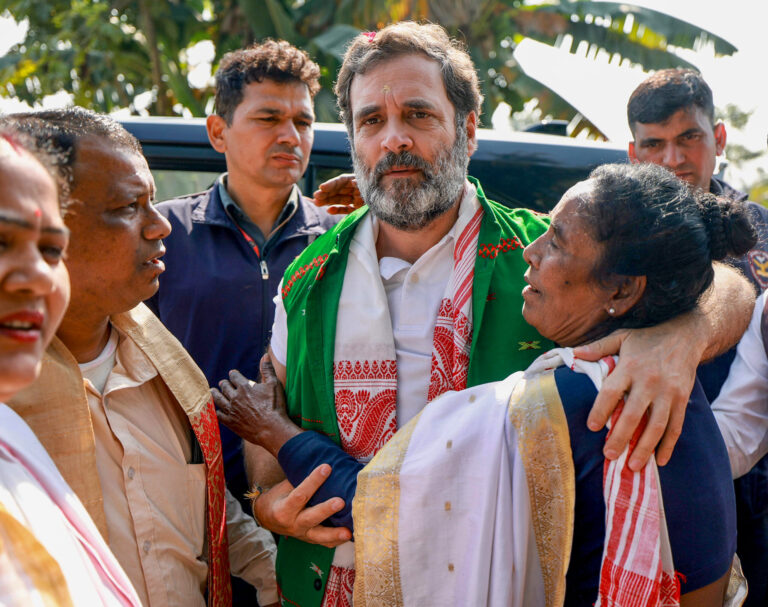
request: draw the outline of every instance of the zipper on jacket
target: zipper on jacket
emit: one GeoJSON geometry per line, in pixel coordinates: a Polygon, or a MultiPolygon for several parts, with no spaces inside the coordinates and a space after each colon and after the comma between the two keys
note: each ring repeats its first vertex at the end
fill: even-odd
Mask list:
{"type": "Polygon", "coordinates": [[[262,278],[264,280],[268,280],[269,278],[269,274],[268,267],[266,262],[267,261],[262,259],[260,262],[260,266],[262,278]]]}

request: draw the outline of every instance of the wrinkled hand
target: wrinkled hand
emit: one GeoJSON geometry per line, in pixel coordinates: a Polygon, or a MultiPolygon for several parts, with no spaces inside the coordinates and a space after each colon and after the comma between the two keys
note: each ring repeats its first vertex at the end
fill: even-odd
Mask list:
{"type": "Polygon", "coordinates": [[[648,422],[629,460],[629,467],[635,471],[641,469],[652,455],[657,445],[656,456],[658,465],[665,465],[669,460],[682,429],[687,403],[694,384],[701,351],[697,340],[681,338],[681,333],[670,329],[669,322],[659,326],[636,330],[619,330],[602,339],[575,349],[575,355],[580,358],[594,361],[609,355],[620,353],[619,363],[613,372],[606,378],[589,415],[587,425],[593,432],[602,429],[621,400],[627,394],[624,408],[605,444],[604,454],[607,459],[617,459],[629,441],[645,414],[649,411],[648,422]]]}
{"type": "Polygon", "coordinates": [[[362,206],[364,202],[357,186],[354,174],[347,173],[340,175],[321,184],[318,190],[314,192],[313,197],[316,205],[325,207],[329,214],[348,214],[362,206]]]}
{"type": "Polygon", "coordinates": [[[211,391],[216,408],[219,421],[245,440],[261,446],[275,456],[285,442],[302,431],[287,417],[284,390],[277,378],[269,356],[265,355],[261,360],[261,383],[253,383],[236,370],[230,371],[229,380],[222,380],[219,384],[219,390],[212,387],[211,391]]]}
{"type": "Polygon", "coordinates": [[[351,539],[352,533],[344,527],[327,527],[319,524],[344,507],[344,500],[337,496],[312,507],[305,508],[308,501],[317,490],[330,475],[331,467],[327,464],[321,464],[295,488],[286,479],[255,499],[253,503],[254,514],[261,526],[275,533],[282,535],[294,537],[306,542],[333,548],[351,539]]]}

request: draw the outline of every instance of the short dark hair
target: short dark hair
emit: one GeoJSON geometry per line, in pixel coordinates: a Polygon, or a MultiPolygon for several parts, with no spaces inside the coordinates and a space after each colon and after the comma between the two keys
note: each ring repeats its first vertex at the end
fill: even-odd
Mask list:
{"type": "Polygon", "coordinates": [[[312,99],[320,89],[319,79],[320,75],[320,68],[309,56],[306,52],[297,48],[286,41],[267,39],[262,43],[227,53],[222,59],[215,76],[215,111],[230,125],[235,111],[243,98],[243,90],[248,84],[269,79],[279,83],[294,82],[306,84],[312,99]]]}
{"type": "Polygon", "coordinates": [[[612,318],[595,330],[602,335],[615,328],[652,326],[694,308],[700,297],[713,281],[714,273],[712,261],[746,253],[756,243],[756,232],[750,221],[749,210],[745,204],[717,197],[707,192],[695,191],[664,168],[650,163],[604,165],[594,170],[589,177],[594,183],[591,196],[585,196],[581,210],[596,241],[604,246],[601,258],[593,272],[593,277],[602,285],[614,285],[630,276],[646,276],[646,288],[640,300],[622,317],[612,318]]]}
{"type": "Polygon", "coordinates": [[[634,91],[630,97],[627,108],[627,116],[630,129],[634,135],[636,123],[649,124],[664,122],[679,110],[695,106],[701,108],[712,125],[715,125],[713,95],[711,89],[698,72],[690,69],[673,68],[658,71],[641,83],[634,91]]]}
{"type": "Polygon", "coordinates": [[[433,24],[420,24],[409,20],[390,25],[375,33],[362,33],[355,37],[346,52],[335,86],[340,115],[347,128],[351,141],[353,132],[351,110],[350,90],[354,75],[365,73],[374,66],[397,57],[414,54],[420,54],[439,63],[447,95],[454,107],[457,125],[463,124],[468,114],[473,111],[480,117],[483,99],[474,65],[464,46],[460,41],[450,38],[443,27],[433,24]]]}
{"type": "MultiPolygon", "coordinates": [[[[37,141],[32,136],[20,131],[10,124],[0,122],[0,139],[10,145],[17,154],[21,151],[26,152],[40,164],[51,177],[56,185],[60,209],[64,214],[69,198],[69,185],[59,168],[63,160],[61,155],[51,143],[37,141]]],[[[0,162],[3,162],[3,154],[0,152],[0,162]]]]}
{"type": "Polygon", "coordinates": [[[10,125],[20,132],[25,133],[34,138],[39,146],[49,145],[57,152],[57,166],[72,188],[75,185],[73,167],[80,142],[85,138],[96,137],[105,139],[116,147],[141,155],[143,154],[141,146],[137,139],[118,122],[109,116],[76,106],[70,108],[9,114],[2,118],[0,123],[10,125]]]}

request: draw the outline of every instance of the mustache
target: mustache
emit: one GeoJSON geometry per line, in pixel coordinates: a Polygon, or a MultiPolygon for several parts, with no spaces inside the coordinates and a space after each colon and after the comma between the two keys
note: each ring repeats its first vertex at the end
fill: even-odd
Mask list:
{"type": "Polygon", "coordinates": [[[300,148],[296,147],[286,144],[276,144],[269,149],[269,154],[282,153],[288,154],[296,156],[299,160],[303,160],[304,156],[300,148]]]}
{"type": "Polygon", "coordinates": [[[416,169],[422,171],[428,180],[434,178],[433,166],[421,157],[408,151],[404,151],[399,153],[389,152],[378,162],[374,168],[373,173],[376,183],[378,183],[384,175],[396,167],[404,168],[404,167],[416,169]]]}

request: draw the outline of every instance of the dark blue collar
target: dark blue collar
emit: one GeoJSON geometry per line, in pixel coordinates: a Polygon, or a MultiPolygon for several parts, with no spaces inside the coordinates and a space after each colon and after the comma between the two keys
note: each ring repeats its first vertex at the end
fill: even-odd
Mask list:
{"type": "MultiPolygon", "coordinates": [[[[219,192],[220,185],[217,181],[209,191],[199,201],[191,213],[191,220],[196,223],[221,226],[237,231],[237,227],[224,208],[219,192]]],[[[320,235],[327,229],[321,225],[321,211],[309,200],[300,193],[297,210],[284,229],[284,233],[288,234],[309,235],[320,235]]]]}
{"type": "Polygon", "coordinates": [[[237,230],[236,226],[226,212],[223,206],[219,192],[219,184],[217,181],[206,195],[202,196],[198,203],[192,211],[191,216],[191,220],[195,223],[199,223],[227,227],[237,230]]]}

